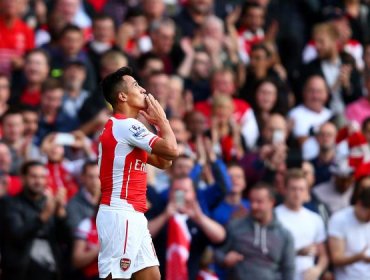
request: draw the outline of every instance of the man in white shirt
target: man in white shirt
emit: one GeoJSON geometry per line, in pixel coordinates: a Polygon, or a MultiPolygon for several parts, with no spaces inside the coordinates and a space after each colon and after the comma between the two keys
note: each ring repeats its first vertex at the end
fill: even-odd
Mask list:
{"type": "Polygon", "coordinates": [[[331,260],[335,269],[335,280],[367,280],[370,276],[370,192],[370,188],[364,188],[361,193],[355,205],[347,207],[334,214],[330,219],[328,228],[329,236],[329,247],[331,256],[331,260]]]}
{"type": "Polygon", "coordinates": [[[277,206],[275,212],[278,219],[286,229],[290,231],[293,237],[296,251],[296,261],[295,280],[317,280],[325,270],[328,264],[328,259],[325,244],[326,236],[324,223],[321,217],[312,211],[302,207],[309,196],[309,187],[303,170],[299,169],[290,169],[286,175],[285,194],[284,204],[277,206]]]}
{"type": "Polygon", "coordinates": [[[304,86],[303,93],[303,104],[297,106],[290,111],[288,115],[290,120],[293,122],[293,134],[302,145],[303,153],[303,158],[308,159],[314,157],[311,153],[317,153],[319,149],[316,139],[310,135],[312,132],[330,119],[332,115],[331,111],[325,107],[325,105],[328,99],[328,90],[324,79],[318,75],[308,78],[304,86]]]}

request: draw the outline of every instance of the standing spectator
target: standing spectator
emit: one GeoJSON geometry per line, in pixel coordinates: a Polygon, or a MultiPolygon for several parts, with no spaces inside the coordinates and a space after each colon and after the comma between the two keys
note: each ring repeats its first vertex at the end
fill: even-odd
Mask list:
{"type": "Polygon", "coordinates": [[[348,164],[347,158],[341,160],[337,160],[329,169],[332,175],[331,181],[317,185],[313,190],[318,199],[327,205],[331,213],[331,214],[336,212],[350,205],[350,200],[352,196],[354,189],[354,173],[353,169],[348,164]]]}
{"type": "Polygon", "coordinates": [[[339,33],[331,23],[324,23],[314,27],[313,33],[318,53],[318,57],[303,68],[303,72],[306,78],[312,75],[321,75],[325,80],[331,93],[329,106],[333,113],[341,118],[344,113],[345,105],[358,99],[362,94],[360,76],[356,68],[353,57],[345,53],[338,50],[337,44],[339,37],[339,33]]]}
{"type": "Polygon", "coordinates": [[[148,78],[145,85],[147,89],[158,101],[168,116],[171,116],[171,112],[169,107],[168,104],[169,95],[171,94],[170,89],[169,80],[170,82],[169,77],[166,73],[162,72],[153,72],[148,78]]]}
{"type": "Polygon", "coordinates": [[[25,57],[25,62],[24,67],[22,72],[19,71],[13,75],[12,83],[14,92],[11,97],[11,104],[20,104],[32,106],[36,107],[39,106],[41,98],[41,91],[42,85],[49,76],[49,56],[44,50],[40,49],[34,49],[27,53],[25,57]]]}
{"type": "Polygon", "coordinates": [[[144,84],[147,80],[153,73],[158,72],[163,72],[164,70],[164,64],[160,57],[154,54],[150,53],[145,53],[139,57],[137,61],[138,73],[140,79],[144,84]]]}
{"type": "Polygon", "coordinates": [[[250,62],[250,58],[249,58],[253,45],[260,43],[265,39],[265,33],[263,27],[265,23],[265,11],[264,7],[256,3],[251,3],[245,2],[241,13],[240,20],[240,25],[238,28],[238,34],[241,46],[241,52],[243,61],[247,64],[250,62]]]}
{"type": "Polygon", "coordinates": [[[0,0],[0,9],[2,12],[0,16],[0,72],[10,76],[11,71],[19,69],[23,67],[24,61],[22,56],[28,51],[34,48],[34,36],[33,32],[19,17],[19,11],[20,5],[19,1],[7,0],[0,0]]]}
{"type": "Polygon", "coordinates": [[[62,111],[62,100],[64,94],[62,84],[58,80],[50,78],[43,84],[39,116],[39,127],[38,132],[36,136],[36,143],[40,145],[44,137],[50,133],[55,131],[62,132],[69,132],[77,128],[71,119],[71,118],[62,111]]]}
{"type": "Polygon", "coordinates": [[[148,25],[150,25],[154,24],[165,17],[166,7],[166,5],[165,0],[142,0],[142,9],[148,23],[148,25]]]}
{"type": "Polygon", "coordinates": [[[330,119],[332,115],[331,111],[325,107],[329,95],[325,81],[321,76],[314,75],[308,78],[304,85],[303,92],[303,104],[294,107],[289,113],[289,118],[293,123],[293,130],[292,128],[293,135],[303,147],[303,157],[305,158],[309,157],[313,147],[317,146],[317,142],[311,137],[312,131],[330,119]]]}
{"type": "Polygon", "coordinates": [[[368,253],[369,237],[368,229],[370,225],[370,189],[365,187],[360,194],[359,198],[354,206],[349,206],[341,210],[333,215],[329,222],[328,235],[329,233],[329,247],[331,258],[335,270],[335,279],[338,280],[367,279],[370,272],[370,258],[368,253]]]}
{"type": "Polygon", "coordinates": [[[344,10],[349,20],[349,23],[353,32],[352,37],[362,43],[367,42],[370,38],[370,13],[368,5],[367,5],[359,0],[344,0],[344,10]]]}
{"type": "Polygon", "coordinates": [[[26,139],[24,136],[24,122],[23,117],[21,111],[9,109],[2,117],[1,122],[3,133],[2,141],[9,146],[11,152],[12,162],[10,173],[14,174],[18,174],[19,169],[23,162],[33,158],[34,157],[36,158],[40,156],[38,149],[32,142],[31,139],[26,139]]]}
{"type": "MultiPolygon", "coordinates": [[[[233,97],[236,93],[236,86],[234,72],[230,69],[220,69],[214,72],[211,79],[212,96],[206,100],[195,104],[195,110],[201,112],[208,120],[209,128],[211,123],[212,106],[213,98],[218,95],[227,95],[233,97]]],[[[237,98],[233,98],[234,108],[233,117],[236,122],[240,125],[241,129],[241,133],[243,136],[247,147],[251,149],[255,146],[259,133],[257,124],[254,113],[250,105],[243,100],[237,98]]]]}
{"type": "Polygon", "coordinates": [[[96,87],[96,75],[94,67],[87,54],[85,50],[83,49],[84,45],[84,40],[82,30],[78,27],[74,25],[68,24],[61,30],[57,48],[54,53],[51,53],[51,65],[52,73],[53,77],[59,77],[62,73],[62,71],[69,62],[79,61],[85,64],[87,72],[87,77],[84,86],[85,89],[93,91],[96,87]]]}
{"type": "Polygon", "coordinates": [[[112,18],[104,14],[99,16],[94,17],[93,22],[92,30],[93,34],[93,38],[87,43],[86,47],[87,53],[92,64],[97,73],[99,73],[100,61],[103,54],[104,53],[112,48],[114,43],[115,37],[115,30],[114,23],[112,18]]]}
{"type": "Polygon", "coordinates": [[[250,208],[250,204],[248,200],[243,198],[243,194],[244,194],[247,186],[247,182],[245,177],[244,172],[241,166],[235,163],[228,164],[228,174],[230,175],[232,183],[231,192],[227,193],[225,198],[213,211],[212,215],[215,220],[224,226],[231,222],[234,218],[241,218],[247,215],[250,208]]]}
{"type": "Polygon", "coordinates": [[[278,219],[283,225],[287,229],[291,232],[294,240],[294,245],[296,252],[296,260],[295,275],[294,279],[298,280],[311,279],[318,280],[328,266],[328,258],[325,244],[326,238],[325,227],[323,221],[319,215],[302,206],[309,195],[309,187],[305,175],[301,169],[292,169],[287,172],[285,182],[285,198],[284,203],[276,207],[276,214],[278,219]]]}
{"type": "Polygon", "coordinates": [[[46,189],[47,185],[47,171],[44,165],[36,161],[31,161],[24,164],[21,171],[24,184],[22,193],[9,200],[6,206],[5,221],[4,243],[2,255],[2,279],[6,280],[11,279],[18,280],[29,279],[48,280],[57,279],[61,274],[61,252],[58,246],[60,241],[67,242],[69,237],[69,233],[66,224],[65,193],[62,189],[54,196],[46,189]]]}
{"type": "Polygon", "coordinates": [[[181,35],[184,37],[192,37],[190,38],[197,36],[196,31],[203,23],[206,17],[213,13],[213,8],[214,0],[189,0],[186,5],[180,10],[179,14],[175,17],[175,21],[177,25],[180,29],[181,35]]]}
{"type": "Polygon", "coordinates": [[[81,185],[78,192],[76,194],[69,202],[67,206],[68,219],[68,223],[71,229],[75,231],[80,223],[85,219],[94,217],[98,205],[100,201],[100,190],[99,169],[97,163],[92,161],[86,161],[82,168],[81,177],[81,185]]]}
{"type": "Polygon", "coordinates": [[[179,46],[175,44],[175,35],[176,27],[174,22],[170,19],[162,19],[154,24],[150,29],[150,36],[152,43],[152,50],[149,52],[158,56],[162,59],[164,66],[164,71],[168,74],[175,74],[180,66],[183,60],[184,55],[182,50],[179,46]]]}
{"type": "Polygon", "coordinates": [[[164,279],[178,279],[173,269],[177,269],[178,277],[184,270],[188,277],[182,279],[195,280],[199,269],[199,264],[201,256],[207,245],[211,243],[219,243],[223,241],[225,237],[225,231],[222,226],[208,217],[202,210],[199,204],[193,185],[192,180],[188,177],[174,179],[170,188],[169,201],[165,211],[150,221],[148,227],[151,234],[154,238],[153,240],[161,266],[160,267],[164,279]],[[176,255],[181,253],[176,247],[182,244],[176,242],[182,233],[190,237],[188,241],[188,254],[183,263],[176,267],[176,255]],[[181,230],[180,232],[178,226],[181,223],[181,230]]]}
{"type": "Polygon", "coordinates": [[[227,229],[227,238],[225,244],[215,252],[216,261],[221,265],[228,268],[228,279],[240,280],[245,279],[257,279],[272,280],[279,279],[290,280],[294,279],[294,257],[295,255],[292,235],[278,221],[273,213],[273,209],[275,200],[273,192],[270,186],[264,183],[259,183],[251,188],[249,195],[251,209],[251,213],[249,217],[236,220],[231,223],[227,229]]]}
{"type": "Polygon", "coordinates": [[[330,123],[331,122],[327,122],[321,125],[316,135],[317,143],[318,141],[319,151],[317,157],[313,158],[311,161],[314,167],[315,175],[316,181],[315,179],[314,186],[325,182],[330,181],[332,175],[329,170],[330,166],[334,163],[336,152],[336,142],[337,130],[334,124],[330,123]]]}

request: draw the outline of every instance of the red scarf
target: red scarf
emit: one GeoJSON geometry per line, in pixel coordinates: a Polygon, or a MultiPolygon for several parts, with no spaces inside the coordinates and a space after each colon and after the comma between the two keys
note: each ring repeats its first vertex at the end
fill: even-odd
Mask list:
{"type": "Polygon", "coordinates": [[[170,218],[168,224],[168,237],[167,241],[166,264],[166,280],[188,280],[188,274],[187,263],[189,256],[191,237],[186,222],[187,216],[180,214],[176,214],[170,218]]]}

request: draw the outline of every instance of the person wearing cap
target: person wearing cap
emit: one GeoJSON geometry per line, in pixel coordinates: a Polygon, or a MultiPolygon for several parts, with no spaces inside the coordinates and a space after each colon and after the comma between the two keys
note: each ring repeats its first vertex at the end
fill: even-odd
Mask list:
{"type": "Polygon", "coordinates": [[[362,280],[369,279],[370,271],[370,250],[369,246],[370,210],[370,188],[365,188],[360,193],[359,198],[353,206],[349,206],[339,211],[332,216],[329,222],[328,230],[329,240],[329,249],[332,263],[334,267],[335,280],[362,280]]]}
{"type": "Polygon", "coordinates": [[[329,170],[332,175],[331,181],[317,185],[313,190],[314,194],[324,203],[327,205],[331,213],[334,213],[350,205],[350,201],[353,193],[354,187],[354,170],[348,163],[348,159],[337,160],[332,166],[330,166],[329,170]]]}

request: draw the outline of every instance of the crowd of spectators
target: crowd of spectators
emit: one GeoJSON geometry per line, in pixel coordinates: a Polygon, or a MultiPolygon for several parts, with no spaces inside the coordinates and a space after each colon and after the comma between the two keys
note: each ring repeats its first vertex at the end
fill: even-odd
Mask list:
{"type": "Polygon", "coordinates": [[[148,181],[147,206],[148,225],[159,261],[163,280],[246,280],[364,280],[370,279],[370,0],[38,0],[0,0],[0,279],[29,280],[98,280],[97,259],[99,247],[95,218],[100,199],[99,167],[97,161],[99,134],[112,112],[102,94],[99,83],[106,75],[124,66],[130,66],[141,86],[154,95],[164,109],[177,139],[180,155],[166,171],[147,166],[148,181]]]}

